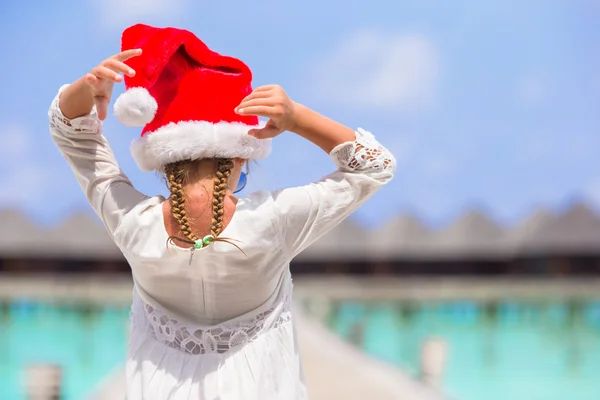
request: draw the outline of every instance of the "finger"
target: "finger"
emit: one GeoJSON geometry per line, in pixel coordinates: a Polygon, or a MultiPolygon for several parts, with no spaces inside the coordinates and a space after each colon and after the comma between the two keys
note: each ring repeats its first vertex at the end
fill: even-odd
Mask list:
{"type": "Polygon", "coordinates": [[[101,121],[105,120],[107,116],[108,110],[109,99],[105,97],[95,97],[94,100],[96,107],[98,117],[101,121]]]}
{"type": "Polygon", "coordinates": [[[129,49],[131,50],[126,50],[111,57],[109,58],[114,59],[115,59],[122,62],[127,60],[133,57],[138,56],[142,54],[142,49],[129,49]]]}
{"type": "Polygon", "coordinates": [[[259,106],[263,106],[272,107],[276,104],[276,101],[270,98],[260,98],[256,99],[253,99],[242,102],[237,108],[236,106],[236,110],[245,109],[249,107],[259,106]]]}
{"type": "Polygon", "coordinates": [[[120,82],[122,80],[122,76],[109,68],[106,67],[101,65],[94,68],[91,72],[94,75],[98,78],[101,79],[111,80],[116,82],[120,82]]]}
{"type": "Polygon", "coordinates": [[[272,90],[278,86],[276,85],[272,84],[274,85],[267,85],[261,86],[255,89],[253,92],[263,92],[272,90]]]}
{"type": "Polygon", "coordinates": [[[251,129],[248,133],[249,135],[254,137],[258,139],[265,139],[272,138],[276,136],[280,133],[279,129],[273,126],[265,126],[264,128],[258,129],[251,129]]]}
{"type": "Polygon", "coordinates": [[[98,92],[103,90],[105,85],[105,80],[101,79],[90,73],[85,76],[85,82],[89,85],[93,92],[98,92]]]}
{"type": "Polygon", "coordinates": [[[96,88],[100,83],[99,79],[94,75],[91,73],[87,73],[84,79],[84,80],[87,84],[93,88],[96,88]]]}
{"type": "Polygon", "coordinates": [[[276,112],[276,108],[271,106],[249,106],[251,107],[237,109],[237,113],[241,115],[256,116],[270,118],[275,116],[276,112]]]}
{"type": "Polygon", "coordinates": [[[103,65],[108,68],[116,72],[119,72],[127,75],[133,77],[135,74],[135,70],[134,70],[130,67],[124,63],[115,59],[109,59],[105,61],[103,65]]]}
{"type": "Polygon", "coordinates": [[[256,92],[254,91],[243,99],[241,102],[242,102],[253,99],[263,98],[267,98],[273,95],[268,91],[256,92]]]}

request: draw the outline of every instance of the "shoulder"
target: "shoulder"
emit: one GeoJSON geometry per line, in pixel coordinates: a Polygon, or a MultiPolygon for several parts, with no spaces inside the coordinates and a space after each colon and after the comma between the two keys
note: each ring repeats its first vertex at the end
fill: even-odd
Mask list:
{"type": "Polygon", "coordinates": [[[276,233],[280,232],[281,218],[281,214],[276,202],[276,196],[274,192],[264,190],[260,190],[249,194],[243,198],[239,199],[235,214],[230,224],[231,229],[245,236],[254,236],[259,237],[268,235],[274,238],[276,233]]]}
{"type": "Polygon", "coordinates": [[[162,205],[166,199],[162,196],[146,197],[130,210],[123,218],[119,226],[115,232],[115,240],[120,248],[123,241],[127,241],[127,238],[131,238],[137,235],[141,232],[146,232],[150,229],[156,229],[157,226],[163,227],[163,220],[162,205]]]}
{"type": "Polygon", "coordinates": [[[307,205],[307,201],[310,200],[310,189],[311,185],[288,188],[270,191],[265,190],[254,192],[242,199],[237,211],[248,212],[258,215],[270,214],[276,216],[286,213],[290,207],[300,208],[304,205],[307,205]]]}
{"type": "Polygon", "coordinates": [[[273,192],[265,190],[260,190],[251,193],[244,197],[240,199],[244,207],[257,208],[268,203],[272,202],[273,198],[273,192]]]}
{"type": "Polygon", "coordinates": [[[248,218],[257,218],[255,217],[269,218],[273,216],[277,213],[273,192],[265,190],[260,190],[249,194],[243,198],[240,198],[235,212],[240,216],[244,216],[248,218]]]}

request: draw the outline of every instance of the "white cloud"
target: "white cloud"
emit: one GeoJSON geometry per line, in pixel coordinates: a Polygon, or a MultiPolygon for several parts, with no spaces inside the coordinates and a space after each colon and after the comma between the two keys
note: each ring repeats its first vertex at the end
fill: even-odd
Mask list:
{"type": "Polygon", "coordinates": [[[356,33],[342,41],[330,54],[319,60],[315,60],[311,73],[311,89],[315,89],[320,99],[349,106],[364,107],[417,108],[430,105],[435,99],[439,73],[439,57],[437,48],[427,37],[413,34],[403,34],[387,35],[380,32],[367,30],[356,33]]]}
{"type": "Polygon", "coordinates": [[[29,205],[33,204],[38,205],[42,202],[38,201],[45,196],[58,191],[57,183],[64,179],[64,175],[59,175],[55,169],[38,164],[29,164],[21,164],[17,167],[12,168],[9,172],[3,173],[0,179],[0,185],[3,189],[0,192],[0,206],[29,205]]]}
{"type": "Polygon", "coordinates": [[[418,136],[415,134],[405,132],[401,135],[393,136],[389,135],[382,139],[383,145],[393,154],[396,159],[398,168],[402,168],[412,162],[413,162],[418,153],[418,136]]]}
{"type": "Polygon", "coordinates": [[[425,177],[428,181],[433,180],[438,181],[452,177],[459,172],[460,161],[447,157],[440,156],[438,157],[428,157],[423,162],[423,170],[425,177]]]}
{"type": "Polygon", "coordinates": [[[40,199],[60,189],[64,180],[64,175],[59,172],[55,165],[49,165],[37,158],[34,143],[34,137],[27,129],[17,125],[10,125],[2,129],[0,152],[0,189],[0,207],[8,206],[40,204],[40,199]]]}
{"type": "Polygon", "coordinates": [[[26,155],[27,150],[31,147],[31,139],[24,128],[17,126],[9,126],[2,130],[0,152],[0,158],[4,159],[11,157],[18,160],[22,156],[26,155]]]}
{"type": "Polygon", "coordinates": [[[544,80],[539,77],[529,77],[520,82],[517,88],[517,94],[518,100],[522,103],[529,105],[538,105],[544,102],[548,95],[548,90],[547,85],[544,80]]]}
{"type": "Polygon", "coordinates": [[[586,162],[593,162],[596,156],[595,150],[599,142],[596,136],[591,133],[583,134],[579,132],[545,132],[533,131],[527,133],[524,137],[520,138],[520,142],[515,153],[517,160],[524,162],[541,164],[548,163],[580,164],[586,162]]]}
{"type": "Polygon", "coordinates": [[[93,4],[98,11],[98,15],[102,26],[107,29],[121,29],[127,26],[138,22],[155,23],[162,21],[167,25],[172,25],[172,20],[183,15],[186,9],[188,0],[93,0],[93,4]]]}

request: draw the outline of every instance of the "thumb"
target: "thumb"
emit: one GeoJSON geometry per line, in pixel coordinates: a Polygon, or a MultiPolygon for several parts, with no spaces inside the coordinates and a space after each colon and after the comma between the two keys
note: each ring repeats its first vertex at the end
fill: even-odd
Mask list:
{"type": "Polygon", "coordinates": [[[259,129],[251,129],[248,134],[259,139],[264,139],[273,138],[277,136],[282,132],[274,121],[270,119],[265,126],[259,129]]]}
{"type": "Polygon", "coordinates": [[[265,139],[272,138],[276,136],[280,133],[278,128],[271,126],[268,125],[264,127],[259,129],[251,129],[248,133],[249,135],[254,137],[258,139],[265,139]]]}
{"type": "Polygon", "coordinates": [[[94,97],[94,102],[96,106],[98,117],[102,122],[106,119],[108,111],[109,99],[105,97],[94,97]]]}

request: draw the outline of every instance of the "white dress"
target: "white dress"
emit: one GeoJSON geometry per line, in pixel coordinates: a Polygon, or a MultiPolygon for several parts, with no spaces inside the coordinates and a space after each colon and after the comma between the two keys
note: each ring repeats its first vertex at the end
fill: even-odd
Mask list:
{"type": "Polygon", "coordinates": [[[57,95],[49,109],[51,137],[70,165],[90,203],[130,265],[134,281],[131,336],[126,366],[128,400],[174,400],[307,399],[291,309],[292,285],[289,264],[294,257],[338,224],[394,176],[396,159],[369,134],[360,128],[356,133],[356,141],[340,145],[330,153],[339,169],[317,183],[273,192],[261,191],[239,200],[233,218],[221,235],[238,240],[247,257],[233,246],[218,242],[193,254],[190,250],[166,245],[168,236],[163,221],[162,204],[166,199],[161,196],[149,197],[137,191],[120,169],[102,132],[102,126],[94,110],[91,115],[69,120],[60,112],[57,95]]]}

